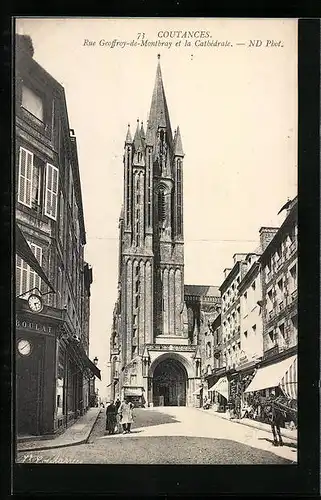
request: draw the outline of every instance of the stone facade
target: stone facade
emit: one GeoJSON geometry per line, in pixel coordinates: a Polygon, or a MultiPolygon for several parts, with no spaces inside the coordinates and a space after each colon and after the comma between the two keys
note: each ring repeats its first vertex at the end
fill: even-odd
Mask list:
{"type": "MultiPolygon", "coordinates": [[[[288,209],[286,217],[282,225],[275,234],[273,238],[262,254],[261,259],[263,300],[263,349],[265,358],[271,357],[289,349],[293,350],[297,345],[297,272],[297,199],[294,199],[288,209]]],[[[263,227],[261,234],[265,231],[263,227]]]]}
{"type": "Polygon", "coordinates": [[[19,396],[18,413],[30,412],[26,419],[21,416],[21,432],[44,434],[56,433],[68,425],[70,421],[85,411],[88,405],[88,383],[90,376],[86,363],[89,341],[89,315],[90,285],[92,281],[92,272],[84,261],[84,248],[86,241],[76,139],[74,132],[70,130],[64,88],[33,59],[32,43],[28,37],[17,35],[17,45],[15,75],[16,89],[16,139],[15,143],[16,187],[16,221],[35,256],[54,289],[54,293],[29,265],[17,255],[16,262],[17,328],[17,343],[21,339],[30,343],[31,349],[29,356],[23,356],[17,347],[17,391],[19,396]],[[32,292],[41,296],[44,306],[38,314],[29,312],[27,300],[32,292]],[[43,325],[51,324],[54,319],[60,323],[58,328],[50,327],[53,335],[44,335],[43,325]],[[30,397],[25,396],[24,386],[29,383],[30,397]],[[23,320],[33,313],[33,321],[23,320]],[[38,391],[34,404],[33,391],[38,391]]]}

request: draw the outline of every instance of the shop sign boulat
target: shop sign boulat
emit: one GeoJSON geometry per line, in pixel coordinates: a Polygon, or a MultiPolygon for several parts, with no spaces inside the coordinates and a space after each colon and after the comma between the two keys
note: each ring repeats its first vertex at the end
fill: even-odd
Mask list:
{"type": "Polygon", "coordinates": [[[51,334],[54,333],[55,329],[53,325],[40,323],[38,322],[27,320],[22,320],[18,318],[16,318],[16,328],[24,330],[29,330],[36,331],[42,333],[47,333],[51,334]]]}

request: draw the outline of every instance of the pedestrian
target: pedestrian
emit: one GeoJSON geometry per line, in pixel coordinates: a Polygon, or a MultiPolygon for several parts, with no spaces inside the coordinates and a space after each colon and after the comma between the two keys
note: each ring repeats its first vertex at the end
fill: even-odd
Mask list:
{"type": "Polygon", "coordinates": [[[116,423],[117,421],[116,428],[116,432],[119,433],[120,433],[121,429],[120,421],[119,408],[121,404],[120,398],[117,396],[115,403],[116,411],[116,423]]]}
{"type": "Polygon", "coordinates": [[[133,421],[133,405],[129,400],[128,398],[124,398],[126,399],[120,404],[118,412],[120,416],[120,423],[122,424],[123,430],[123,434],[130,433],[131,431],[131,425],[133,421]]]}
{"type": "Polygon", "coordinates": [[[109,435],[115,433],[115,429],[117,424],[116,415],[117,415],[117,411],[115,405],[113,401],[112,400],[108,406],[107,405],[106,412],[106,431],[108,431],[109,435]]]}

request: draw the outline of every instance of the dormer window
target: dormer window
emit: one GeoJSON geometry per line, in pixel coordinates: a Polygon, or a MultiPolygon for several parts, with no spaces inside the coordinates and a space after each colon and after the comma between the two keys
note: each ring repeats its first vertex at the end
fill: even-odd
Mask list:
{"type": "Polygon", "coordinates": [[[42,98],[27,86],[23,85],[22,90],[22,107],[26,109],[30,113],[43,123],[44,112],[43,111],[43,102],[42,98]]]}

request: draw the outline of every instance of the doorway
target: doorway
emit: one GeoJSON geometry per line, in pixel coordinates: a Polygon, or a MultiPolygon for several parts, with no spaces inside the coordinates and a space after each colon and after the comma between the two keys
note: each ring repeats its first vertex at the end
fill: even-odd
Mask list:
{"type": "Polygon", "coordinates": [[[179,361],[172,359],[166,359],[160,363],[155,369],[153,377],[153,406],[186,406],[186,397],[187,375],[185,368],[179,361]]]}
{"type": "Polygon", "coordinates": [[[17,352],[16,363],[16,413],[17,431],[18,435],[37,435],[41,434],[41,409],[42,401],[43,347],[43,342],[33,337],[28,337],[30,344],[30,354],[24,355],[17,352]]]}

